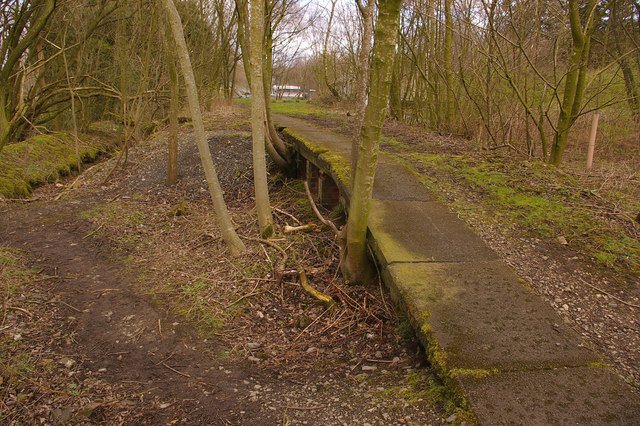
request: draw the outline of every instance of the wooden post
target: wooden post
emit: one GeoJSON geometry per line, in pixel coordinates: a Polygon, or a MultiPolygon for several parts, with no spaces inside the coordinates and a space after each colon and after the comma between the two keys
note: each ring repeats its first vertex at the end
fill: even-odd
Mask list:
{"type": "Polygon", "coordinates": [[[600,114],[597,112],[593,114],[591,128],[588,149],[586,165],[587,170],[591,170],[593,163],[593,159],[597,132],[599,117],[600,114]]]}

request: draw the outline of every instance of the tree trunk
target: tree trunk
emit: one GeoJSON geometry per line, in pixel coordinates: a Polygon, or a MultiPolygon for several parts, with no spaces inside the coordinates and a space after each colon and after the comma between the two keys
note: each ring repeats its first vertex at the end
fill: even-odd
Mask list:
{"type": "Polygon", "coordinates": [[[567,143],[569,134],[582,106],[582,99],[584,91],[587,69],[587,63],[589,55],[591,36],[597,24],[596,10],[597,0],[590,0],[586,10],[587,18],[583,29],[580,19],[578,0],[569,0],[570,9],[569,14],[573,44],[569,64],[569,70],[566,75],[564,92],[558,120],[556,126],[556,133],[551,153],[551,163],[556,166],[560,165],[567,143]]]}
{"type": "Polygon", "coordinates": [[[368,0],[364,6],[360,0],[356,0],[356,2],[364,23],[362,40],[358,60],[358,67],[360,78],[356,80],[356,106],[357,110],[352,143],[351,164],[352,176],[354,175],[360,143],[360,133],[364,119],[365,111],[367,103],[367,92],[369,85],[369,78],[361,78],[368,74],[370,66],[369,64],[371,52],[371,42],[373,31],[373,16],[375,0],[368,0]]]}
{"type": "Polygon", "coordinates": [[[453,83],[453,62],[452,58],[453,40],[453,20],[451,8],[453,0],[444,0],[445,25],[444,40],[444,71],[447,94],[446,99],[446,119],[445,119],[449,131],[453,131],[456,123],[455,110],[455,97],[453,83]]]}
{"type": "Polygon", "coordinates": [[[195,81],[179,15],[172,0],[163,0],[171,28],[186,88],[189,107],[191,111],[196,141],[208,184],[210,193],[222,235],[232,254],[240,254],[246,250],[245,246],[236,233],[232,223],[224,200],[222,191],[211,156],[204,128],[195,81]]]}
{"type": "Polygon", "coordinates": [[[267,143],[271,143],[278,155],[286,162],[279,167],[285,170],[290,166],[290,153],[288,148],[276,130],[272,120],[271,103],[271,91],[273,67],[273,30],[269,22],[265,22],[266,33],[264,39],[264,43],[263,82],[265,105],[266,135],[268,139],[267,143]]]}
{"type": "Polygon", "coordinates": [[[265,93],[263,75],[264,47],[264,0],[250,0],[251,9],[250,22],[251,33],[250,46],[251,64],[250,62],[252,99],[251,104],[251,124],[252,128],[254,183],[256,206],[260,231],[262,238],[269,238],[273,233],[273,220],[271,214],[267,182],[265,154],[265,93]]]}
{"type": "Polygon", "coordinates": [[[613,0],[609,2],[610,13],[613,31],[614,43],[616,47],[618,62],[622,71],[624,80],[627,97],[627,101],[632,112],[633,116],[636,121],[640,121],[640,100],[634,76],[628,60],[625,54],[623,45],[625,38],[624,30],[620,13],[620,6],[618,0],[613,0]]]}
{"type": "Polygon", "coordinates": [[[378,0],[378,18],[376,27],[371,70],[370,75],[371,86],[361,133],[361,144],[358,154],[346,231],[346,255],[343,265],[343,272],[347,280],[352,283],[368,283],[373,278],[374,272],[367,256],[366,238],[368,221],[382,127],[385,118],[389,94],[400,8],[403,0],[378,0]]]}
{"type": "MultiPolygon", "coordinates": [[[[249,20],[248,0],[236,0],[236,7],[238,30],[238,43],[241,47],[243,66],[248,83],[251,89],[252,82],[250,65],[251,63],[251,30],[249,20]]],[[[280,153],[288,152],[285,144],[279,137],[272,124],[270,125],[271,117],[270,109],[266,109],[270,105],[265,102],[265,107],[264,118],[268,130],[270,126],[272,126],[275,137],[271,135],[270,130],[264,132],[265,136],[264,141],[266,151],[279,168],[286,170],[290,167],[290,162],[288,156],[280,153]]],[[[271,38],[264,43],[272,43],[271,38]]],[[[263,78],[263,91],[265,91],[264,84],[263,78]]],[[[265,23],[265,28],[270,24],[265,23]]],[[[270,59],[265,63],[270,64],[270,59]]],[[[264,96],[268,99],[268,93],[264,96]]],[[[263,73],[265,72],[263,67],[263,73]]]]}
{"type": "Polygon", "coordinates": [[[332,5],[329,18],[328,25],[325,37],[323,51],[323,68],[322,66],[323,73],[323,77],[325,84],[331,93],[336,99],[340,100],[341,96],[333,84],[330,83],[328,77],[328,46],[332,24],[334,16],[335,8],[337,0],[332,0],[332,5]]]}
{"type": "Polygon", "coordinates": [[[167,181],[168,185],[173,185],[177,183],[178,177],[178,125],[179,103],[179,79],[175,61],[176,60],[174,52],[175,48],[175,44],[165,33],[163,24],[161,25],[163,36],[163,40],[167,55],[166,61],[168,70],[170,90],[169,117],[168,152],[168,168],[167,181]]]}

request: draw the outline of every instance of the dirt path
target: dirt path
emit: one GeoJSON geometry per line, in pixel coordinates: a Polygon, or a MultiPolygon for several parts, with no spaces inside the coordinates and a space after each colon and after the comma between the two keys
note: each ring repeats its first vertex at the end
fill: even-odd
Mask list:
{"type": "Polygon", "coordinates": [[[180,326],[180,320],[158,311],[146,300],[134,295],[130,288],[130,282],[135,279],[109,260],[109,252],[85,237],[91,230],[87,223],[77,220],[77,211],[88,207],[87,203],[71,202],[58,202],[13,209],[5,215],[0,227],[3,243],[22,248],[38,259],[38,265],[48,277],[54,297],[51,304],[67,334],[76,336],[73,341],[59,349],[78,364],[80,380],[87,376],[97,377],[110,383],[119,384],[127,393],[138,394],[142,403],[141,410],[128,420],[138,419],[146,423],[159,424],[179,420],[183,422],[208,424],[239,421],[250,422],[266,418],[259,408],[243,402],[250,386],[244,383],[249,375],[257,373],[246,366],[214,363],[194,347],[201,344],[189,327],[180,326]]]}

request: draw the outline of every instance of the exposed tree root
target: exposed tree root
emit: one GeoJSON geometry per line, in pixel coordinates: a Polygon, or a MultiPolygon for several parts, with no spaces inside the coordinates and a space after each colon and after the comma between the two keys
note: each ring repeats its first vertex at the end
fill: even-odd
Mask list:
{"type": "Polygon", "coordinates": [[[312,287],[309,283],[304,269],[299,270],[300,281],[302,286],[304,290],[318,300],[328,309],[333,309],[337,308],[337,303],[332,297],[321,292],[312,287]]]}

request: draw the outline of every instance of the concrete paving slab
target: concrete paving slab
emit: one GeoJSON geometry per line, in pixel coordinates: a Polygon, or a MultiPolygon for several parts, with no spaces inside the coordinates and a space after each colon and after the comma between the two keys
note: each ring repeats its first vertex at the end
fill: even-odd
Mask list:
{"type": "Polygon", "coordinates": [[[351,148],[351,144],[350,139],[343,136],[290,117],[282,119],[278,116],[276,119],[279,127],[284,127],[283,133],[288,140],[292,141],[296,140],[314,148],[314,152],[320,148],[325,151],[337,152],[350,154],[351,148]]]}
{"type": "Polygon", "coordinates": [[[584,368],[563,368],[548,370],[517,372],[488,376],[481,378],[466,377],[461,380],[468,401],[473,408],[480,424],[494,425],[640,425],[640,395],[629,391],[628,385],[609,368],[595,367],[584,368]]]}
{"type": "Polygon", "coordinates": [[[487,248],[483,241],[474,233],[454,214],[450,212],[439,202],[405,201],[392,201],[372,200],[369,227],[376,252],[383,265],[395,262],[445,262],[494,260],[498,258],[494,252],[487,248]]]}
{"type": "Polygon", "coordinates": [[[515,273],[501,261],[485,262],[449,263],[394,263],[387,268],[385,281],[395,287],[396,292],[409,307],[413,322],[425,344],[436,342],[442,352],[440,361],[444,370],[507,371],[565,366],[582,366],[599,361],[599,357],[581,345],[580,339],[541,298],[526,289],[515,273]]]}
{"type": "Polygon", "coordinates": [[[373,193],[373,199],[384,200],[407,201],[429,201],[433,200],[433,195],[424,185],[420,183],[407,167],[401,164],[393,163],[381,155],[381,161],[378,165],[375,177],[373,193]]]}

